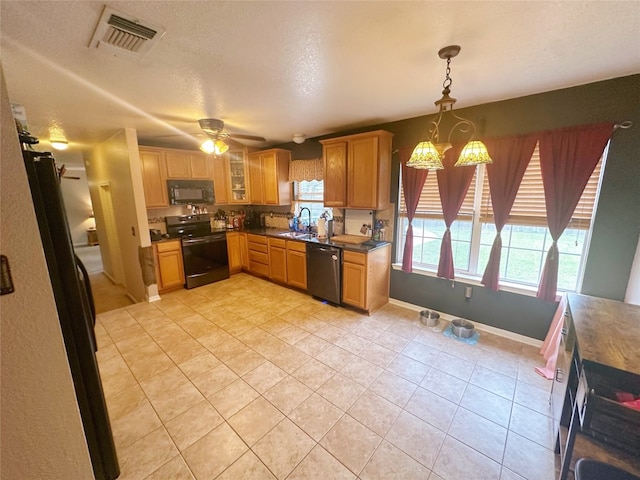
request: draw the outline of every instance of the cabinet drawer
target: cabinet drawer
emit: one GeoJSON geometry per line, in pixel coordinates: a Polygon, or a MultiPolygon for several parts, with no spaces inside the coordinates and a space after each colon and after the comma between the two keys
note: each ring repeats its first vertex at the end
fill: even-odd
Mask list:
{"type": "Polygon", "coordinates": [[[361,265],[366,265],[366,254],[348,251],[349,250],[343,250],[343,261],[347,263],[351,263],[361,265]]]}
{"type": "Polygon", "coordinates": [[[251,263],[255,262],[263,264],[268,266],[269,264],[269,257],[267,253],[258,252],[251,250],[249,252],[249,259],[251,263]]]}
{"type": "Polygon", "coordinates": [[[269,246],[273,247],[286,248],[286,241],[285,239],[273,238],[269,238],[268,240],[269,246]]]}
{"type": "Polygon", "coordinates": [[[269,269],[268,265],[267,265],[250,260],[249,264],[249,268],[252,273],[267,277],[269,276],[269,269]]]}
{"type": "Polygon", "coordinates": [[[289,250],[301,252],[306,252],[306,244],[305,242],[297,241],[293,241],[289,240],[288,242],[287,240],[287,249],[289,250]]]}
{"type": "Polygon", "coordinates": [[[268,251],[268,245],[264,244],[255,243],[251,241],[249,241],[248,246],[249,251],[253,251],[265,253],[265,255],[268,251]]]}
{"type": "Polygon", "coordinates": [[[251,234],[247,234],[248,240],[250,242],[256,243],[259,244],[267,245],[267,237],[262,235],[251,234]]]}
{"type": "Polygon", "coordinates": [[[161,253],[173,251],[177,251],[181,250],[181,242],[178,240],[174,241],[162,242],[156,243],[156,248],[158,253],[161,253]]]}

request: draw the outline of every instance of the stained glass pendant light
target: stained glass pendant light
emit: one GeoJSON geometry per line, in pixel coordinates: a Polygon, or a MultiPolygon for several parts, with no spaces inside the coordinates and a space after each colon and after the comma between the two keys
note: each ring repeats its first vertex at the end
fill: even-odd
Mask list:
{"type": "Polygon", "coordinates": [[[406,166],[421,169],[437,170],[444,168],[442,161],[445,153],[451,146],[451,138],[453,133],[457,131],[461,135],[469,134],[469,139],[460,154],[455,166],[474,166],[480,164],[487,164],[492,162],[485,145],[480,141],[474,139],[476,128],[474,123],[455,114],[453,108],[457,99],[450,97],[452,80],[450,76],[450,68],[451,58],[457,56],[460,51],[461,47],[456,45],[452,45],[442,48],[438,53],[439,57],[447,60],[446,76],[443,85],[442,97],[434,103],[439,109],[438,115],[429,124],[429,136],[428,140],[420,142],[415,148],[406,166]],[[446,138],[441,129],[443,123],[452,124],[446,138]]]}

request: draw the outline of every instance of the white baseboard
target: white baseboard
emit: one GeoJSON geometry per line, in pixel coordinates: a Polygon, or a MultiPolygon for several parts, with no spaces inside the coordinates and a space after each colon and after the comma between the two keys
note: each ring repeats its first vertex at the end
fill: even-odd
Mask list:
{"type": "MultiPolygon", "coordinates": [[[[536,347],[541,347],[543,343],[541,340],[536,339],[487,325],[476,321],[472,319],[467,319],[473,322],[475,328],[479,330],[526,344],[536,347]]],[[[419,312],[426,309],[426,307],[419,306],[406,302],[391,298],[390,297],[389,303],[419,312]]],[[[458,317],[445,313],[433,310],[440,314],[440,318],[444,320],[450,321],[458,317]]]]}
{"type": "Polygon", "coordinates": [[[150,297],[149,296],[148,301],[149,303],[161,300],[161,299],[160,295],[154,295],[150,297]]]}
{"type": "Polygon", "coordinates": [[[115,285],[118,285],[114,278],[108,273],[107,272],[103,270],[102,273],[104,275],[115,285]]]}

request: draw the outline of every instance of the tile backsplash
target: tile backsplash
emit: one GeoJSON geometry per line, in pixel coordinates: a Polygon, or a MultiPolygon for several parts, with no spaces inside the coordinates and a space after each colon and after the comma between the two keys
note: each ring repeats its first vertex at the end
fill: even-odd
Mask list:
{"type": "Polygon", "coordinates": [[[371,236],[371,231],[373,224],[373,216],[374,212],[371,210],[363,210],[345,209],[344,218],[344,233],[352,235],[361,235],[371,236]],[[364,224],[369,229],[367,233],[362,234],[361,230],[364,224]]]}

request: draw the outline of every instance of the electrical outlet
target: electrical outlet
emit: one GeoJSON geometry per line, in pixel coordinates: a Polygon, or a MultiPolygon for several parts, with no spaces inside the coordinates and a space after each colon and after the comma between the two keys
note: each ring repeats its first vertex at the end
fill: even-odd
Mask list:
{"type": "Polygon", "coordinates": [[[471,286],[466,286],[464,289],[464,294],[465,300],[469,301],[472,297],[473,289],[471,286]]]}

